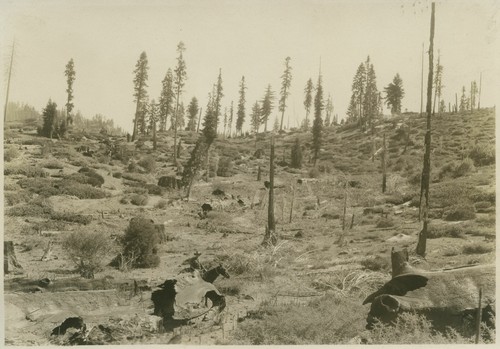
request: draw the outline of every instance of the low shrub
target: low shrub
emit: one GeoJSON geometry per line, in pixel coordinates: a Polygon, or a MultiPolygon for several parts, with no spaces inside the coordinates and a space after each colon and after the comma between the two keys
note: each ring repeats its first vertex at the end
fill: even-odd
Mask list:
{"type": "Polygon", "coordinates": [[[310,178],[319,178],[320,176],[320,172],[318,168],[315,167],[311,168],[308,172],[309,179],[310,178]]]}
{"type": "Polygon", "coordinates": [[[100,271],[102,268],[102,262],[107,255],[110,248],[110,243],[108,238],[100,232],[89,232],[77,231],[67,236],[63,242],[63,247],[66,252],[75,265],[77,270],[83,278],[94,278],[94,273],[100,271]]]}
{"type": "Polygon", "coordinates": [[[229,177],[233,175],[234,174],[233,167],[233,161],[228,157],[220,157],[217,169],[217,175],[223,177],[229,177]]]}
{"type": "Polygon", "coordinates": [[[20,153],[16,147],[9,147],[5,149],[4,150],[4,160],[5,162],[9,162],[18,157],[19,157],[20,153]]]}
{"type": "Polygon", "coordinates": [[[107,193],[101,189],[95,188],[87,184],[83,184],[67,178],[62,180],[54,181],[44,178],[26,178],[17,182],[23,188],[40,195],[46,197],[60,195],[66,195],[75,196],[81,199],[99,199],[107,197],[107,193]]]}
{"type": "Polygon", "coordinates": [[[143,168],[149,173],[153,173],[155,171],[156,167],[156,162],[154,157],[152,156],[146,156],[139,160],[137,164],[143,168]]]}
{"type": "Polygon", "coordinates": [[[163,190],[160,186],[153,184],[146,184],[144,187],[149,195],[161,195],[163,194],[163,190]]]}
{"type": "Polygon", "coordinates": [[[47,160],[42,162],[41,165],[41,167],[49,169],[62,169],[65,167],[59,161],[55,159],[50,159],[52,160],[47,160]]]}
{"type": "Polygon", "coordinates": [[[275,303],[263,302],[257,310],[249,312],[248,316],[238,327],[234,334],[239,344],[252,345],[292,345],[346,343],[363,330],[365,319],[365,312],[357,299],[343,297],[333,294],[328,294],[320,298],[312,301],[305,305],[299,305],[287,304],[279,305],[275,303]],[[330,309],[336,309],[333,317],[330,309]]]}
{"type": "Polygon", "coordinates": [[[463,247],[463,251],[462,249],[463,254],[468,254],[466,255],[473,254],[484,254],[493,251],[493,247],[485,244],[486,243],[472,243],[463,247]]]}
{"type": "Polygon", "coordinates": [[[120,172],[116,172],[111,175],[115,178],[122,178],[122,173],[120,172]]]}
{"type": "Polygon", "coordinates": [[[475,211],[473,206],[471,205],[461,204],[463,205],[457,205],[453,206],[446,210],[443,214],[444,219],[448,221],[457,221],[470,220],[475,218],[476,216],[475,211]]]}
{"type": "Polygon", "coordinates": [[[474,172],[475,170],[474,162],[469,158],[466,158],[459,163],[458,163],[454,169],[453,176],[455,178],[461,177],[470,173],[474,172]]]}
{"type": "Polygon", "coordinates": [[[133,205],[142,206],[146,205],[149,199],[147,195],[135,194],[130,199],[130,201],[133,205]]]}
{"type": "Polygon", "coordinates": [[[428,226],[427,237],[430,239],[440,238],[444,237],[459,238],[465,238],[465,229],[460,225],[456,224],[440,225],[435,225],[431,224],[428,226]]]}
{"type": "Polygon", "coordinates": [[[160,238],[154,225],[151,220],[141,217],[134,217],[130,222],[126,230],[122,241],[123,247],[123,256],[128,266],[135,268],[145,268],[158,267],[160,260],[157,254],[157,246],[160,242],[160,238]]]}
{"type": "Polygon", "coordinates": [[[4,192],[4,201],[7,206],[13,206],[22,203],[28,202],[33,196],[33,194],[28,191],[24,190],[18,190],[20,191],[12,192],[4,192]]]}
{"type": "Polygon", "coordinates": [[[474,205],[476,212],[481,213],[487,213],[494,210],[494,209],[492,206],[491,202],[487,201],[478,201],[480,202],[476,202],[474,205]]]}
{"type": "Polygon", "coordinates": [[[51,215],[51,219],[68,222],[81,224],[85,225],[89,224],[92,220],[92,216],[90,215],[84,215],[65,212],[53,212],[51,215]]]}
{"type": "Polygon", "coordinates": [[[41,167],[35,166],[26,165],[12,166],[8,165],[10,166],[5,166],[4,171],[4,175],[23,175],[29,178],[43,177],[41,178],[48,177],[48,173],[44,171],[41,167]]]}
{"type": "Polygon", "coordinates": [[[122,178],[127,180],[139,182],[144,183],[148,182],[147,181],[147,180],[143,175],[136,173],[123,173],[122,176],[122,178]]]}
{"type": "Polygon", "coordinates": [[[167,207],[168,203],[166,200],[160,200],[155,204],[155,208],[160,209],[165,209],[167,207]]]}
{"type": "Polygon", "coordinates": [[[389,266],[389,263],[387,259],[377,255],[377,256],[364,259],[359,263],[366,269],[374,271],[380,271],[387,270],[389,266]]]}
{"type": "Polygon", "coordinates": [[[25,216],[42,217],[53,214],[53,209],[51,204],[46,200],[42,198],[36,198],[25,204],[18,205],[11,208],[7,211],[7,215],[14,216],[25,216]]]}
{"type": "Polygon", "coordinates": [[[387,228],[394,227],[395,224],[392,218],[387,218],[383,217],[379,219],[376,224],[376,228],[387,228]]]}
{"type": "Polygon", "coordinates": [[[473,146],[468,155],[473,161],[475,166],[482,166],[491,165],[495,163],[495,150],[494,145],[478,144],[473,146]]]}
{"type": "Polygon", "coordinates": [[[89,184],[95,187],[101,187],[104,182],[104,178],[94,170],[90,168],[86,167],[83,167],[77,172],[84,175],[88,178],[87,183],[83,183],[85,184],[89,184]]]}

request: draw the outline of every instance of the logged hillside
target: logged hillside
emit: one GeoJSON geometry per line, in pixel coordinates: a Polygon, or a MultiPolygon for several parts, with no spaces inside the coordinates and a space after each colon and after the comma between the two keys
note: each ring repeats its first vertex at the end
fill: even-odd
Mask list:
{"type": "Polygon", "coordinates": [[[277,222],[278,244],[273,248],[261,246],[267,219],[268,189],[270,134],[216,140],[210,151],[210,162],[192,188],[190,201],[185,200],[183,191],[159,182],[162,177],[177,178],[186,164],[197,138],[197,133],[181,131],[180,165],[173,166],[173,133],[158,133],[158,150],[153,150],[152,137],[145,137],[131,143],[124,137],[103,134],[72,132],[67,139],[51,140],[35,136],[36,130],[29,127],[6,129],[4,136],[4,240],[13,242],[17,260],[22,267],[5,276],[6,343],[11,345],[62,344],[48,335],[68,315],[79,315],[90,325],[107,324],[114,334],[101,342],[111,344],[165,344],[176,335],[181,344],[323,344],[356,343],[468,343],[473,340],[470,331],[464,329],[453,337],[431,331],[429,322],[417,317],[407,319],[407,324],[364,333],[368,306],[362,304],[363,299],[390,278],[390,253],[392,247],[409,248],[411,263],[426,270],[495,263],[495,109],[482,109],[473,113],[437,115],[433,117],[430,202],[430,233],[425,260],[413,254],[422,223],[418,221],[418,212],[425,118],[410,113],[378,121],[374,130],[363,131],[354,125],[331,126],[325,129],[318,164],[314,168],[311,159],[311,132],[293,131],[275,135],[276,157],[274,212],[277,222]],[[227,306],[222,317],[209,325],[201,321],[167,334],[151,326],[151,289],[183,270],[182,262],[196,251],[202,252],[200,259],[207,267],[223,263],[231,277],[217,279],[214,284],[226,297],[227,306]],[[95,280],[141,280],[150,287],[139,295],[109,294],[70,283],[81,277],[67,244],[68,235],[76,233],[82,236],[96,232],[107,241],[108,246],[95,273],[95,280]],[[108,265],[122,250],[121,242],[131,219],[141,215],[164,227],[165,239],[158,244],[154,253],[159,259],[157,267],[121,269],[108,265]],[[64,289],[19,295],[15,286],[25,280],[69,280],[64,289]],[[382,193],[381,152],[372,153],[382,147],[384,133],[387,147],[387,191],[382,193]],[[302,147],[303,163],[300,169],[290,167],[291,150],[297,139],[302,147]],[[204,216],[200,207],[206,202],[214,209],[204,216]],[[90,298],[91,292],[96,292],[95,303],[90,298]]]}

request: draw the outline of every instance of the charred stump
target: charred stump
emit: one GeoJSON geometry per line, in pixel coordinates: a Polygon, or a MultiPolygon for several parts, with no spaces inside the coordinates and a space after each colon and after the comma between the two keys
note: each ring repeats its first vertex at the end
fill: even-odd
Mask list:
{"type": "Polygon", "coordinates": [[[23,269],[21,265],[17,260],[16,253],[15,255],[14,245],[12,241],[4,241],[4,274],[8,274],[10,271],[18,269],[23,269]]]}

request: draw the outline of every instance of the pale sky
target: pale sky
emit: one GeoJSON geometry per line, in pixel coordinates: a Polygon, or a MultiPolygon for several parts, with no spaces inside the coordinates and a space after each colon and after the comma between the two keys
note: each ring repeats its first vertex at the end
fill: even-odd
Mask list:
{"type": "MultiPolygon", "coordinates": [[[[40,111],[50,98],[63,108],[66,100],[65,66],[71,57],[75,61],[74,106],[89,118],[98,113],[115,120],[116,124],[131,132],[135,108],[133,97],[133,70],[141,52],[146,51],[149,61],[149,96],[158,100],[162,81],[168,68],[175,68],[177,42],[184,41],[186,48],[185,56],[188,77],[183,98],[186,106],[194,95],[205,110],[208,95],[221,67],[224,93],[223,106],[229,106],[232,99],[237,105],[239,81],[244,74],[248,86],[245,129],[249,127],[249,115],[254,101],[263,97],[266,86],[270,83],[278,99],[285,58],[290,55],[293,69],[293,80],[285,120],[290,114],[290,126],[295,126],[305,115],[303,104],[305,83],[311,77],[316,84],[321,59],[325,96],[332,95],[335,113],[344,118],[351,93],[352,80],[358,65],[370,55],[377,77],[379,91],[390,83],[397,72],[401,75],[406,93],[402,107],[411,111],[420,111],[420,83],[422,42],[429,48],[430,1],[417,1],[254,0],[240,1],[206,0],[136,1],[0,0],[1,62],[4,73],[1,90],[2,106],[5,99],[7,69],[12,43],[15,36],[16,48],[10,95],[10,100],[31,104],[40,111]]],[[[478,80],[482,71],[481,106],[492,106],[495,102],[498,77],[498,13],[500,1],[436,1],[435,58],[439,48],[444,69],[444,100],[452,103],[464,84],[468,91],[471,80],[478,80]]],[[[424,79],[427,80],[428,58],[426,54],[424,79]]],[[[269,123],[270,128],[278,111],[276,107],[269,123]]]]}

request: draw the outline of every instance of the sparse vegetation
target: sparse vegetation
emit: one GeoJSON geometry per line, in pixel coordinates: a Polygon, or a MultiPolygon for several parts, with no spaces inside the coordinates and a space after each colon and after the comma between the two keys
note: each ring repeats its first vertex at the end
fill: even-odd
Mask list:
{"type": "Polygon", "coordinates": [[[472,243],[463,247],[463,248],[462,252],[467,255],[474,254],[483,254],[491,252],[494,248],[490,245],[488,245],[484,243],[472,243]]]}
{"type": "Polygon", "coordinates": [[[101,270],[103,263],[103,259],[106,257],[109,250],[109,241],[106,236],[99,232],[89,232],[77,231],[67,236],[63,242],[63,247],[75,265],[77,270],[82,277],[87,278],[94,278],[95,273],[101,270]]]}
{"type": "Polygon", "coordinates": [[[20,154],[17,148],[11,146],[4,149],[4,160],[5,162],[9,162],[18,157],[19,157],[20,154]]]}
{"type": "Polygon", "coordinates": [[[445,211],[443,215],[445,220],[450,221],[457,221],[470,220],[475,218],[476,216],[474,208],[472,205],[468,205],[462,204],[464,205],[456,205],[451,207],[447,210],[445,211]]]}

